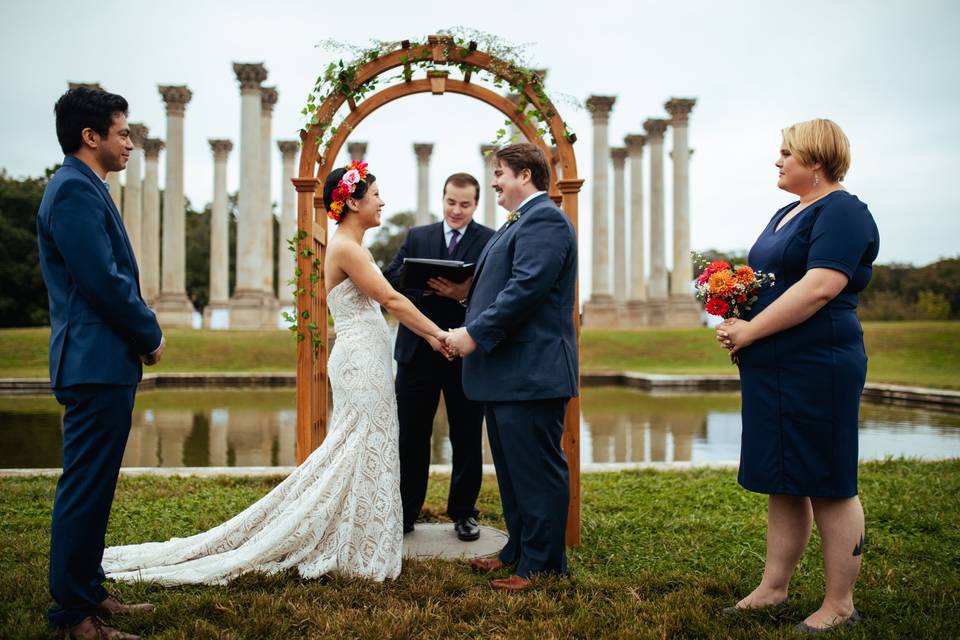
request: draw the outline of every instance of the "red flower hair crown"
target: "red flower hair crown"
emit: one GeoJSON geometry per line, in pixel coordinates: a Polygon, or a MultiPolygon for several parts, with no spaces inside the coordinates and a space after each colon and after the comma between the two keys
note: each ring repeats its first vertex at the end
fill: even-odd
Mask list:
{"type": "Polygon", "coordinates": [[[366,179],[368,172],[368,163],[359,161],[355,161],[346,167],[346,171],[332,194],[332,201],[328,211],[328,216],[334,221],[339,222],[342,217],[345,202],[354,192],[358,184],[366,179]]]}

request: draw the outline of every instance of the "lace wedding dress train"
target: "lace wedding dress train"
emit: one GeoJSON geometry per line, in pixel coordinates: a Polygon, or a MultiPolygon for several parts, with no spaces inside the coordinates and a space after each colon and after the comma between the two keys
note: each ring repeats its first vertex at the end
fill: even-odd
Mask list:
{"type": "Polygon", "coordinates": [[[378,305],[348,279],[333,288],[327,298],[338,334],[327,365],[333,393],[333,410],[326,439],[291,475],[253,505],[221,525],[197,535],[160,542],[106,548],[102,564],[109,578],[122,581],[149,581],[164,585],[224,583],[240,574],[253,571],[272,573],[295,567],[301,576],[310,578],[333,572],[382,580],[400,575],[402,547],[401,504],[399,486],[398,426],[389,331],[378,305]]]}

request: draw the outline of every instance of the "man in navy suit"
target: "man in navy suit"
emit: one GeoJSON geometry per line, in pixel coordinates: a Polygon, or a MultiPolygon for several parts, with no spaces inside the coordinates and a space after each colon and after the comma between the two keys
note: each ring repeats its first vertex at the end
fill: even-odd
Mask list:
{"type": "Polygon", "coordinates": [[[111,615],[153,609],[150,604],[122,604],[104,589],[101,563],[106,528],[129,430],[136,388],[142,374],[142,364],[156,365],[166,347],[159,324],[141,296],[136,259],[106,182],[107,173],[124,169],[132,147],[126,117],[128,105],[122,96],[81,87],[66,92],[55,105],[57,136],[66,158],[45,189],[37,220],[40,265],[48,293],[51,328],[49,365],[51,385],[58,402],[65,406],[63,422],[63,469],[55,494],[52,521],[49,578],[50,592],[57,604],[48,611],[49,624],[56,628],[68,628],[72,638],[136,638],[104,624],[111,615]]]}
{"type": "Polygon", "coordinates": [[[485,403],[485,416],[509,539],[497,558],[474,560],[470,564],[479,571],[491,571],[514,564],[513,576],[491,581],[492,588],[515,591],[530,587],[530,577],[537,574],[566,574],[565,533],[569,502],[569,473],[561,443],[567,402],[578,393],[578,358],[574,322],[574,305],[577,274],[577,237],[568,217],[548,198],[549,164],[539,148],[529,143],[509,145],[496,152],[493,187],[498,193],[498,204],[511,211],[506,224],[492,237],[478,260],[463,326],[446,335],[445,342],[464,358],[463,381],[466,397],[485,403]]]}
{"type": "MultiPolygon", "coordinates": [[[[398,364],[396,382],[400,438],[399,446],[404,533],[412,531],[425,499],[429,472],[431,438],[434,418],[442,389],[447,413],[452,454],[452,474],[446,509],[460,540],[476,540],[480,535],[476,505],[482,480],[482,405],[465,397],[461,381],[463,364],[458,358],[451,362],[430,348],[428,344],[404,326],[399,326],[394,356],[398,364]]],[[[478,204],[480,186],[475,177],[465,173],[456,173],[447,178],[443,191],[444,218],[441,222],[412,228],[385,274],[396,289],[411,298],[421,312],[443,329],[462,326],[465,314],[464,304],[472,279],[458,284],[442,278],[429,280],[430,290],[411,290],[400,288],[401,270],[404,258],[444,259],[475,263],[494,231],[472,220],[478,204]]]]}

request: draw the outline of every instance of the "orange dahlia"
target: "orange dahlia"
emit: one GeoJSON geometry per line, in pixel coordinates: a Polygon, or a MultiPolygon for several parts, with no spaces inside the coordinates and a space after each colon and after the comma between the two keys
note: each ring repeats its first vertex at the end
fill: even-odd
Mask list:
{"type": "Polygon", "coordinates": [[[734,276],[737,283],[741,284],[746,288],[747,288],[756,281],[756,276],[752,268],[748,266],[742,265],[737,267],[734,276]]]}
{"type": "Polygon", "coordinates": [[[708,281],[711,295],[714,296],[725,297],[730,295],[733,291],[733,289],[737,282],[730,270],[726,269],[716,272],[710,276],[708,281]]]}

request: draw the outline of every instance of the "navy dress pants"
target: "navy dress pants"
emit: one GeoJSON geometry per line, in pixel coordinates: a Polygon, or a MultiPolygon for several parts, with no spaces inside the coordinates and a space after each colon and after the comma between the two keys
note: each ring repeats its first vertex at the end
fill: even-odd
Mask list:
{"type": "Polygon", "coordinates": [[[48,611],[48,620],[51,627],[62,628],[81,622],[108,595],[102,584],[105,578],[101,565],[105,534],[123,454],[129,434],[136,386],[85,384],[55,389],[55,397],[65,408],[63,423],[63,472],[57,484],[52,518],[49,577],[50,593],[57,604],[48,611]]]}
{"type": "Polygon", "coordinates": [[[543,573],[566,574],[565,534],[569,507],[569,470],[561,445],[567,398],[515,402],[490,402],[485,405],[486,422],[509,538],[498,558],[506,564],[516,564],[515,574],[522,577],[543,573]]]}

